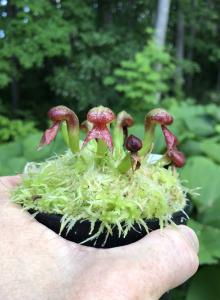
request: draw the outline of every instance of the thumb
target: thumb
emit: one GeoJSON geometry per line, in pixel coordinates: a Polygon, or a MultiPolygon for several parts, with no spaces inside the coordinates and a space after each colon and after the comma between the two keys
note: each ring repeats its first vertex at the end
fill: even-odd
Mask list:
{"type": "Polygon", "coordinates": [[[145,272],[144,278],[148,291],[150,287],[153,298],[158,299],[163,294],[169,290],[181,284],[191,277],[197,270],[199,265],[198,256],[199,244],[198,239],[193,230],[186,226],[181,225],[176,227],[169,227],[162,230],[157,230],[151,233],[138,242],[132,245],[134,247],[133,251],[138,253],[139,259],[141,256],[141,260],[144,266],[145,272]]]}

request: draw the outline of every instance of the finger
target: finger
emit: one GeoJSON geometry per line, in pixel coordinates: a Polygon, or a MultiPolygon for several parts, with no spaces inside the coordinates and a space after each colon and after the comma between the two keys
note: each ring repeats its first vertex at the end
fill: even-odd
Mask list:
{"type": "Polygon", "coordinates": [[[19,175],[15,175],[17,176],[4,176],[0,177],[0,189],[5,188],[9,188],[9,189],[19,184],[21,180],[21,176],[19,175]]]}
{"type": "Polygon", "coordinates": [[[19,175],[15,175],[17,176],[4,176],[0,177],[0,192],[7,192],[12,188],[19,184],[21,181],[21,176],[19,175]]]}
{"type": "Polygon", "coordinates": [[[17,185],[21,182],[21,176],[17,175],[18,176],[6,176],[0,177],[0,192],[1,200],[5,200],[5,199],[10,193],[11,189],[17,185]]]}
{"type": "Polygon", "coordinates": [[[196,235],[193,230],[183,225],[181,225],[176,228],[172,227],[166,228],[163,230],[156,230],[138,242],[128,247],[133,248],[132,252],[138,252],[139,259],[141,256],[141,262],[143,267],[146,271],[144,276],[148,287],[151,285],[152,292],[155,296],[155,299],[157,299],[168,290],[180,285],[192,276],[197,270],[199,265],[198,256],[199,243],[196,235]]]}

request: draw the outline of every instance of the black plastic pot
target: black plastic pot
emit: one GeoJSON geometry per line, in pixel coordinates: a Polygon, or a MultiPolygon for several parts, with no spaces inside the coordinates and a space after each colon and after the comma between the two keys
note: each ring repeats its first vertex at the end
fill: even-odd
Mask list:
{"type": "MultiPolygon", "coordinates": [[[[99,248],[110,248],[127,245],[137,241],[144,237],[147,234],[145,229],[143,226],[139,227],[136,223],[125,237],[119,236],[117,227],[113,228],[113,234],[108,236],[107,240],[105,241],[106,237],[106,233],[102,233],[96,241],[96,242],[90,240],[82,244],[88,246],[99,248]]],[[[90,227],[90,221],[78,221],[71,230],[67,234],[67,230],[65,229],[61,232],[61,236],[66,239],[73,242],[77,243],[81,243],[90,237],[89,233],[91,228],[90,227]]],[[[60,222],[63,215],[43,213],[38,213],[35,217],[37,221],[38,221],[50,229],[59,234],[60,228],[60,222]]],[[[178,225],[182,224],[186,224],[187,218],[185,214],[181,211],[173,214],[172,219],[173,222],[178,225]]],[[[152,231],[160,228],[158,219],[150,219],[145,221],[150,231],[152,231]]],[[[98,220],[93,230],[92,234],[94,234],[98,231],[100,224],[98,220]]],[[[189,205],[187,205],[184,211],[189,212],[189,205]]],[[[31,214],[36,212],[33,210],[28,210],[31,214]]]]}

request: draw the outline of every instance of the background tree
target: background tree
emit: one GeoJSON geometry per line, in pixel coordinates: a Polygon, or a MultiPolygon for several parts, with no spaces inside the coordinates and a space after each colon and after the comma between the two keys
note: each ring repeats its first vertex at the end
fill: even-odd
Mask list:
{"type": "MultiPolygon", "coordinates": [[[[20,99],[23,101],[25,91],[23,88],[23,83],[28,84],[29,70],[36,70],[30,74],[34,83],[33,88],[39,88],[36,84],[37,78],[42,73],[47,72],[47,59],[59,56],[67,56],[70,50],[69,39],[69,35],[70,29],[66,21],[62,18],[63,13],[54,2],[40,0],[36,2],[30,1],[13,0],[1,1],[1,14],[2,16],[0,25],[2,34],[0,52],[1,69],[0,84],[1,87],[9,87],[5,91],[7,96],[11,98],[12,109],[14,112],[20,108],[20,99]]],[[[31,103],[41,101],[34,97],[34,93],[32,93],[31,103]]]]}
{"type": "Polygon", "coordinates": [[[166,34],[167,30],[168,22],[170,7],[170,0],[159,0],[158,3],[157,16],[155,30],[155,41],[158,46],[163,47],[165,44],[166,34]]]}

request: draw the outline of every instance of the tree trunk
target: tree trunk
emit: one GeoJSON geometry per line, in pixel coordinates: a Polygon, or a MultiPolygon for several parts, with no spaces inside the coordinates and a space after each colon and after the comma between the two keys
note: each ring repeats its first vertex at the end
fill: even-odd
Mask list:
{"type": "Polygon", "coordinates": [[[105,0],[98,0],[98,25],[101,26],[107,26],[112,23],[111,3],[111,1],[105,0]]]}
{"type": "Polygon", "coordinates": [[[216,90],[219,94],[220,90],[220,64],[218,64],[217,78],[216,85],[216,90]]]}
{"type": "MultiPolygon", "coordinates": [[[[169,13],[170,7],[170,0],[158,0],[157,16],[156,21],[155,30],[155,34],[154,38],[155,42],[158,46],[158,47],[163,48],[165,44],[167,30],[169,13]]],[[[160,102],[161,97],[161,93],[159,92],[157,92],[155,96],[156,100],[156,102],[160,102]]],[[[156,69],[160,73],[162,68],[161,64],[157,64],[156,69]]]]}
{"type": "MultiPolygon", "coordinates": [[[[11,99],[12,113],[15,114],[17,109],[19,108],[19,94],[18,90],[17,71],[17,59],[14,55],[10,58],[12,66],[11,85],[11,99]]],[[[15,18],[16,14],[16,8],[13,4],[12,1],[8,0],[7,3],[7,11],[8,17],[12,19],[15,18]]]]}
{"type": "Polygon", "coordinates": [[[19,107],[20,98],[19,95],[19,89],[17,75],[17,66],[18,68],[17,60],[15,56],[13,56],[12,58],[11,56],[12,68],[11,85],[11,100],[12,108],[12,112],[14,115],[19,107]]]}
{"type": "Polygon", "coordinates": [[[157,14],[155,30],[155,41],[158,46],[162,47],[165,45],[166,35],[168,23],[169,14],[170,6],[170,0],[159,0],[158,3],[157,14]]]}
{"type": "Polygon", "coordinates": [[[177,5],[178,3],[178,13],[177,22],[176,41],[176,57],[177,61],[176,72],[176,81],[178,90],[181,92],[182,87],[184,79],[183,76],[182,62],[184,58],[184,14],[181,7],[181,2],[182,1],[178,0],[177,5]]]}
{"type": "MultiPolygon", "coordinates": [[[[189,43],[189,47],[187,55],[187,59],[190,61],[193,61],[194,53],[194,46],[196,33],[196,29],[194,25],[195,20],[192,20],[191,23],[190,30],[189,43]]],[[[193,75],[191,74],[190,73],[187,77],[186,84],[188,93],[190,91],[192,87],[192,83],[193,75]]],[[[196,10],[195,9],[195,0],[192,0],[191,3],[192,11],[196,10]]]]}
{"type": "Polygon", "coordinates": [[[15,76],[12,76],[11,87],[11,95],[12,111],[14,115],[19,107],[19,97],[18,84],[17,80],[15,76]]]}

